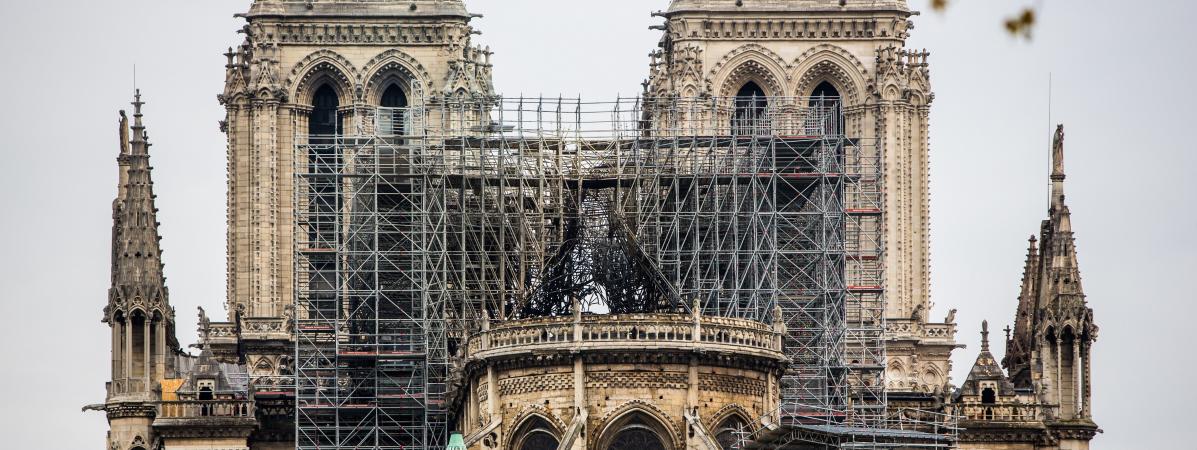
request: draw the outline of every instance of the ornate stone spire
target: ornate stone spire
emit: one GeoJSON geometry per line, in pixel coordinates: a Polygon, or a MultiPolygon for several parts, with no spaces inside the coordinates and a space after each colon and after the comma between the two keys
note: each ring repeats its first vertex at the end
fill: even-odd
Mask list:
{"type": "Polygon", "coordinates": [[[1044,281],[1050,283],[1048,289],[1052,292],[1043,292],[1048,295],[1069,294],[1083,296],[1074,239],[1072,231],[1070,211],[1065,201],[1064,186],[1065,177],[1064,164],[1064,127],[1061,123],[1057,128],[1053,141],[1052,154],[1052,172],[1050,178],[1052,182],[1052,204],[1049,214],[1049,220],[1045,224],[1043,244],[1043,268],[1046,272],[1044,281]]]}
{"type": "Polygon", "coordinates": [[[131,128],[123,111],[120,119],[121,153],[118,157],[120,172],[118,195],[113,205],[113,218],[111,284],[105,321],[112,320],[112,313],[119,311],[126,314],[137,308],[149,316],[157,313],[172,326],[171,339],[173,343],[173,313],[170,308],[163,270],[152,177],[148,151],[150,146],[143,121],[141,96],[139,92],[135,95],[133,121],[131,128]]]}

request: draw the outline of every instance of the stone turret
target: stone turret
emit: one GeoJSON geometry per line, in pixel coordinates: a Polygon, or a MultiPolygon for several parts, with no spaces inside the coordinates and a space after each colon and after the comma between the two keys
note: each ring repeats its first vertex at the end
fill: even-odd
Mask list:
{"type": "Polygon", "coordinates": [[[120,141],[118,194],[113,204],[111,285],[103,319],[112,329],[112,377],[108,385],[105,407],[110,425],[110,449],[125,449],[150,446],[157,438],[151,426],[163,380],[175,376],[176,355],[181,352],[175,334],[174,310],[169,303],[163,268],[149,153],[149,143],[143,120],[141,95],[135,94],[133,121],[131,128],[123,110],[119,124],[120,141]]]}
{"type": "MultiPolygon", "coordinates": [[[[1019,442],[1026,446],[1006,448],[1087,449],[1090,441],[1098,431],[1091,414],[1091,347],[1096,338],[1098,328],[1093,322],[1093,311],[1087,304],[1082,286],[1069,209],[1064,199],[1064,127],[1059,125],[1052,145],[1051,202],[1047,219],[1042,222],[1038,239],[1030,237],[1012,335],[1006,337],[1006,355],[1001,362],[1009,372],[1009,383],[1016,391],[1009,404],[1000,389],[995,401],[980,404],[976,401],[980,393],[970,377],[956,394],[953,405],[965,418],[961,449],[990,448],[990,444],[1019,442]]],[[[993,364],[980,364],[992,360],[985,342],[974,373],[981,367],[997,383],[1001,371],[993,364]]]]}

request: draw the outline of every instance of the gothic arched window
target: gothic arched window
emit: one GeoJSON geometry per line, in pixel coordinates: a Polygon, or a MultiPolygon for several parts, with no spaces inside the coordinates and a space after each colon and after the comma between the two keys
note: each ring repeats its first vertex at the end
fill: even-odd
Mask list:
{"type": "Polygon", "coordinates": [[[338,111],[339,105],[339,99],[335,90],[329,84],[323,84],[314,93],[312,101],[312,111],[309,120],[309,134],[314,136],[319,135],[325,136],[338,134],[340,130],[340,123],[338,111]]]}
{"type": "Polygon", "coordinates": [[[664,444],[656,433],[649,429],[641,427],[630,427],[621,431],[612,439],[611,443],[606,450],[665,450],[664,444]]]}
{"type": "Polygon", "coordinates": [[[533,416],[527,420],[520,426],[515,434],[515,439],[512,450],[555,450],[559,447],[559,442],[553,431],[553,427],[549,425],[545,419],[537,416],[533,416]]]}
{"type": "MultiPolygon", "coordinates": [[[[308,129],[310,146],[308,156],[310,189],[307,207],[311,218],[308,231],[308,242],[303,245],[310,248],[332,249],[336,247],[337,227],[337,214],[340,210],[342,200],[338,193],[340,186],[335,175],[341,171],[341,155],[335,137],[342,131],[339,111],[340,101],[336,90],[326,82],[316,89],[311,100],[312,108],[309,118],[308,129]]],[[[335,312],[336,277],[335,260],[329,255],[320,254],[310,258],[311,270],[308,282],[311,290],[310,303],[315,310],[311,312],[313,317],[331,317],[335,312]]]]}
{"type": "Polygon", "coordinates": [[[547,432],[540,430],[536,430],[524,436],[517,450],[556,450],[559,445],[558,440],[552,435],[547,432]]]}
{"type": "Polygon", "coordinates": [[[386,88],[382,96],[379,106],[389,108],[408,107],[408,99],[406,94],[402,88],[397,84],[392,84],[386,88]]]}
{"type": "Polygon", "coordinates": [[[602,450],[669,450],[671,444],[667,444],[669,433],[664,425],[645,414],[638,412],[634,412],[613,423],[610,428],[613,432],[604,433],[604,437],[600,441],[598,448],[602,450]]]}
{"type": "Polygon", "coordinates": [[[767,111],[768,107],[768,97],[763,89],[754,82],[749,81],[740,88],[734,99],[734,113],[732,121],[732,133],[736,135],[756,135],[768,133],[767,111]]]}
{"type": "Polygon", "coordinates": [[[720,446],[724,450],[729,450],[735,448],[739,443],[742,433],[746,432],[746,423],[738,416],[734,415],[721,422],[715,430],[715,437],[720,446]]]}
{"type": "Polygon", "coordinates": [[[822,133],[833,135],[839,134],[842,129],[842,100],[839,92],[831,83],[824,81],[815,87],[810,96],[809,104],[811,111],[809,117],[816,123],[816,127],[821,128],[822,133]]]}
{"type": "Polygon", "coordinates": [[[380,108],[378,116],[378,121],[377,125],[379,134],[384,136],[404,134],[407,110],[403,109],[409,105],[407,95],[400,85],[392,83],[384,91],[379,104],[380,108]]]}

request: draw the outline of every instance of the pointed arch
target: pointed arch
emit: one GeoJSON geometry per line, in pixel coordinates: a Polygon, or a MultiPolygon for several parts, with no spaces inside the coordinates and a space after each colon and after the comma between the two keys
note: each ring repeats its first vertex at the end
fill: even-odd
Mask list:
{"type": "Polygon", "coordinates": [[[364,84],[364,100],[368,103],[376,105],[380,104],[383,95],[388,87],[398,85],[407,93],[409,105],[422,103],[423,97],[427,93],[431,77],[426,69],[412,56],[398,49],[390,49],[372,58],[364,67],[363,72],[366,76],[364,84]]]}
{"type": "Polygon", "coordinates": [[[632,400],[620,406],[604,417],[592,438],[592,446],[587,447],[603,450],[608,450],[624,432],[648,432],[659,439],[665,450],[681,450],[684,445],[674,423],[666,413],[654,405],[640,400],[632,400]]]}
{"type": "Polygon", "coordinates": [[[886,375],[889,383],[895,383],[899,385],[903,384],[907,378],[906,370],[901,360],[897,359],[891,359],[889,363],[886,375]]]}
{"type": "Polygon", "coordinates": [[[564,428],[545,408],[537,406],[525,409],[513,422],[515,425],[508,434],[508,450],[535,450],[556,449],[560,442],[564,428]]]}
{"type": "Polygon", "coordinates": [[[348,59],[336,52],[326,49],[321,49],[310,54],[304,58],[293,67],[287,81],[290,90],[289,97],[292,101],[301,105],[310,105],[316,89],[326,84],[336,91],[337,96],[342,104],[351,104],[357,97],[355,88],[358,84],[359,75],[357,70],[348,59]]]}
{"type": "Polygon", "coordinates": [[[732,403],[724,406],[712,414],[706,425],[709,434],[726,450],[732,448],[727,444],[737,441],[740,431],[752,431],[744,429],[753,424],[752,415],[747,409],[736,403],[732,403]]]}
{"type": "Polygon", "coordinates": [[[792,95],[803,97],[809,96],[820,83],[827,82],[839,91],[846,105],[857,105],[863,103],[861,93],[865,91],[867,70],[861,61],[844,48],[829,44],[821,44],[806,51],[795,60],[792,75],[798,79],[792,95]]]}
{"type": "Polygon", "coordinates": [[[921,375],[919,382],[924,385],[929,392],[933,392],[942,387],[945,382],[945,379],[942,373],[936,365],[932,364],[924,364],[920,371],[921,375]]]}
{"type": "Polygon", "coordinates": [[[716,95],[723,97],[731,97],[744,85],[749,82],[754,82],[762,88],[768,96],[786,96],[787,66],[782,58],[770,50],[757,44],[747,44],[731,51],[719,62],[714,65],[710,73],[716,87],[716,95]]]}

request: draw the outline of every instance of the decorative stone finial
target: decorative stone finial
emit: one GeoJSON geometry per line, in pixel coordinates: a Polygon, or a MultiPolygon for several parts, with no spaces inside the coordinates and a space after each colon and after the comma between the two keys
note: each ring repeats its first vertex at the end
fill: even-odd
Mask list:
{"type": "Polygon", "coordinates": [[[989,351],[989,337],[988,323],[986,319],[982,323],[982,333],[981,331],[982,338],[981,351],[985,352],[989,351]]]}

